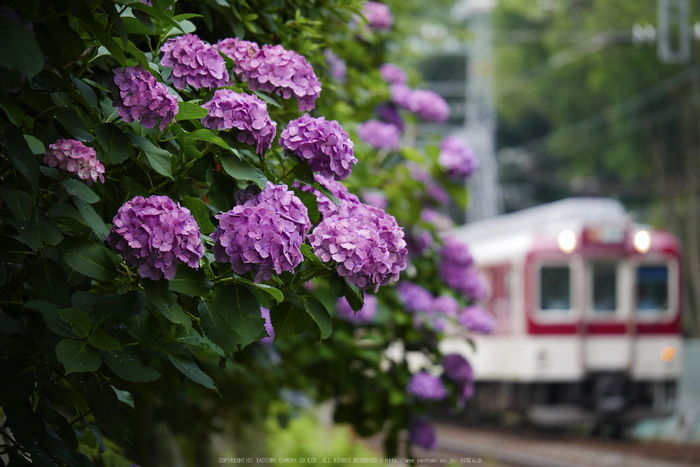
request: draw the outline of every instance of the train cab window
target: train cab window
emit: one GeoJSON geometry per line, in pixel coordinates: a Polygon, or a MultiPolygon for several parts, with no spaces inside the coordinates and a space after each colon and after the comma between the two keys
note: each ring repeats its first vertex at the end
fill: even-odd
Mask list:
{"type": "Polygon", "coordinates": [[[637,311],[642,312],[664,311],[668,309],[669,303],[668,280],[669,273],[668,266],[662,265],[648,265],[644,266],[640,266],[637,271],[637,311]]]}
{"type": "Polygon", "coordinates": [[[542,266],[540,270],[540,309],[544,311],[549,311],[553,310],[562,311],[568,311],[571,307],[570,276],[570,268],[567,266],[542,266]]]}
{"type": "Polygon", "coordinates": [[[592,266],[592,275],[593,311],[597,313],[614,313],[617,307],[617,266],[613,263],[594,263],[592,266]]]}

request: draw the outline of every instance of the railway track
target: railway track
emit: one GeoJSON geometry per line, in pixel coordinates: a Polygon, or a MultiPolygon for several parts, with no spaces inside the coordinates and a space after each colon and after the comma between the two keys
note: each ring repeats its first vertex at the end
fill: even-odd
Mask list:
{"type": "Polygon", "coordinates": [[[479,465],[493,467],[628,467],[687,467],[700,465],[700,446],[655,442],[606,439],[571,435],[563,433],[545,433],[537,431],[487,427],[467,427],[444,423],[439,423],[436,428],[438,440],[438,447],[431,451],[414,448],[414,456],[423,461],[417,465],[447,465],[451,463],[459,465],[479,465]]]}

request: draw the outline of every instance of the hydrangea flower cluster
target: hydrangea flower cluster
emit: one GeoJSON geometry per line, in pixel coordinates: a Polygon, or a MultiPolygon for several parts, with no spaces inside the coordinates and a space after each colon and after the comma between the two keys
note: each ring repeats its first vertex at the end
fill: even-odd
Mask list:
{"type": "Polygon", "coordinates": [[[489,314],[481,308],[474,306],[466,307],[459,316],[459,322],[465,327],[472,330],[477,333],[488,334],[492,332],[495,325],[495,319],[489,314]]]}
{"type": "Polygon", "coordinates": [[[215,243],[212,251],[217,262],[229,262],[234,272],[238,274],[243,274],[253,269],[255,273],[255,282],[271,279],[273,270],[278,274],[284,271],[293,271],[303,260],[300,248],[306,237],[306,233],[311,226],[306,206],[284,185],[275,185],[268,181],[266,188],[255,197],[225,213],[221,213],[216,216],[220,223],[216,230],[211,236],[215,243]]]}
{"type": "Polygon", "coordinates": [[[374,191],[367,191],[362,196],[365,204],[376,207],[385,211],[388,205],[388,201],[386,197],[380,192],[374,191]]]}
{"type": "Polygon", "coordinates": [[[412,313],[415,312],[424,312],[428,313],[432,311],[434,298],[430,292],[424,288],[418,285],[408,281],[402,281],[397,285],[396,290],[407,311],[412,313]]]}
{"type": "Polygon", "coordinates": [[[339,317],[349,322],[357,324],[363,324],[371,322],[375,317],[377,309],[377,300],[376,296],[369,294],[365,294],[364,299],[364,306],[359,311],[355,312],[348,303],[346,298],[342,297],[336,301],[336,308],[339,317]]]}
{"type": "Polygon", "coordinates": [[[341,83],[345,83],[347,76],[347,67],[346,62],[341,59],[333,51],[329,49],[324,49],[324,55],[329,71],[332,77],[334,77],[337,81],[341,83]]]}
{"type": "Polygon", "coordinates": [[[81,141],[70,139],[60,139],[49,146],[49,150],[44,155],[44,163],[52,167],[57,167],[62,170],[77,174],[81,179],[86,180],[88,185],[99,180],[104,183],[104,175],[105,170],[104,166],[97,158],[96,151],[92,148],[85,146],[81,141]]]}
{"type": "Polygon", "coordinates": [[[170,94],[166,86],[157,81],[155,77],[140,66],[114,69],[113,85],[117,93],[112,105],[117,108],[118,115],[128,123],[138,120],[144,128],[154,128],[160,120],[159,128],[162,132],[178,112],[178,102],[176,97],[170,94]]]}
{"type": "Polygon", "coordinates": [[[473,370],[466,358],[458,354],[448,354],[443,357],[442,365],[444,369],[444,374],[451,380],[460,383],[464,383],[473,380],[473,370]]]}
{"type": "Polygon", "coordinates": [[[170,280],[175,277],[178,264],[184,264],[196,270],[199,266],[199,260],[204,256],[204,248],[202,244],[199,227],[188,209],[180,206],[167,196],[152,195],[148,198],[137,196],[124,204],[113,218],[113,226],[107,240],[111,248],[122,255],[126,263],[137,267],[141,277],[157,280],[163,277],[170,280]]]}
{"type": "Polygon", "coordinates": [[[448,295],[440,295],[433,300],[432,309],[434,312],[443,314],[447,316],[457,317],[459,310],[459,303],[452,297],[448,295]]]}
{"type": "Polygon", "coordinates": [[[260,49],[257,43],[236,38],[226,38],[213,45],[213,47],[225,54],[235,62],[235,66],[234,73],[240,78],[244,79],[244,75],[252,56],[259,52],[260,49]]]}
{"type": "Polygon", "coordinates": [[[187,34],[168,40],[161,48],[163,54],[161,65],[174,68],[171,75],[175,89],[184,89],[188,84],[196,89],[203,88],[223,87],[230,78],[226,70],[225,61],[213,47],[201,40],[195,34],[187,34]]]}
{"type": "Polygon", "coordinates": [[[455,178],[463,178],[468,176],[475,172],[478,167],[478,160],[476,155],[473,150],[459,139],[454,137],[447,137],[442,141],[440,149],[440,154],[438,159],[438,163],[447,170],[447,176],[455,178]]]}
{"type": "Polygon", "coordinates": [[[397,127],[402,132],[405,126],[403,119],[399,113],[395,105],[391,103],[380,104],[376,109],[376,112],[379,119],[384,122],[389,123],[397,127]]]}
{"type": "Polygon", "coordinates": [[[432,121],[442,123],[446,121],[450,113],[450,108],[446,101],[438,94],[433,91],[427,90],[412,90],[408,98],[408,104],[407,108],[414,113],[420,118],[426,121],[432,121]]]}
{"type": "Polygon", "coordinates": [[[400,129],[393,125],[376,120],[370,120],[358,126],[358,136],[367,144],[377,149],[397,149],[400,145],[400,129]]]}
{"type": "Polygon", "coordinates": [[[357,162],[353,152],[353,143],[337,121],[327,121],[324,117],[314,118],[305,113],[301,118],[290,121],[286,129],[282,132],[279,142],[284,149],[302,158],[307,160],[312,170],[326,177],[340,180],[348,177],[352,170],[352,165],[357,162]]]}
{"type": "Polygon", "coordinates": [[[406,73],[402,69],[395,65],[390,63],[386,63],[380,67],[380,74],[383,80],[391,84],[405,84],[407,79],[406,73]]]}
{"type": "Polygon", "coordinates": [[[259,342],[263,344],[269,344],[273,343],[275,335],[274,328],[272,327],[269,309],[261,306],[260,308],[262,317],[265,321],[264,325],[268,336],[260,339],[259,342]]]}
{"type": "Polygon", "coordinates": [[[454,224],[450,217],[440,213],[432,208],[426,208],[421,211],[421,219],[428,223],[433,225],[439,231],[444,231],[448,230],[452,228],[454,224]]]}
{"type": "Polygon", "coordinates": [[[312,111],[315,106],[315,100],[319,97],[321,90],[321,85],[312,67],[303,56],[294,51],[285,49],[280,45],[271,46],[266,44],[245,64],[245,74],[250,90],[262,89],[267,92],[275,92],[286,99],[294,95],[298,102],[299,111],[312,111]]]}
{"type": "Polygon", "coordinates": [[[397,280],[401,271],[405,269],[407,251],[402,228],[398,226],[395,218],[380,209],[359,203],[342,203],[334,214],[324,217],[309,237],[314,252],[323,262],[336,261],[336,269],[339,274],[347,279],[349,283],[357,285],[362,290],[372,289],[376,292],[380,286],[386,285],[392,280],[397,280]]]}
{"type": "Polygon", "coordinates": [[[473,300],[478,300],[484,297],[485,289],[480,276],[476,270],[472,269],[473,259],[466,245],[452,237],[446,237],[444,241],[444,245],[440,252],[442,259],[439,265],[439,273],[447,285],[463,294],[467,298],[473,300]]]}
{"type": "Polygon", "coordinates": [[[401,107],[408,109],[410,108],[412,91],[407,85],[399,83],[390,84],[391,101],[395,104],[401,107]]]}
{"type": "Polygon", "coordinates": [[[407,388],[407,391],[421,400],[433,400],[435,401],[444,399],[447,395],[447,390],[439,377],[434,377],[424,370],[412,376],[407,388]]]}
{"type": "Polygon", "coordinates": [[[265,150],[270,148],[276,132],[276,123],[269,116],[266,103],[256,96],[244,93],[240,94],[228,89],[219,89],[214,94],[213,98],[201,106],[208,110],[208,115],[201,120],[205,127],[209,129],[227,130],[234,129],[238,130],[237,141],[249,144],[256,144],[256,150],[257,154],[263,154],[265,150]]]}
{"type": "Polygon", "coordinates": [[[443,205],[449,203],[449,195],[443,187],[431,181],[426,184],[426,190],[429,197],[439,204],[443,205]]]}
{"type": "Polygon", "coordinates": [[[434,449],[437,445],[437,438],[432,425],[423,417],[419,417],[411,420],[409,427],[409,437],[411,444],[429,450],[434,449]]]}
{"type": "Polygon", "coordinates": [[[362,8],[362,12],[367,21],[370,28],[382,31],[389,30],[393,23],[393,17],[388,6],[377,2],[369,1],[364,4],[362,8]]]}

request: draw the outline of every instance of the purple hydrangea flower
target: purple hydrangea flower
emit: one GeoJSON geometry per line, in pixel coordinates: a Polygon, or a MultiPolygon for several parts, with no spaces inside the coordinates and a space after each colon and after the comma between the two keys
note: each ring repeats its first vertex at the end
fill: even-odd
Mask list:
{"type": "Polygon", "coordinates": [[[407,311],[412,313],[415,312],[424,312],[429,313],[433,308],[434,297],[428,290],[414,283],[404,280],[397,285],[396,290],[407,311]]]}
{"type": "Polygon", "coordinates": [[[362,290],[374,289],[375,293],[382,286],[387,284],[392,280],[397,280],[401,271],[405,269],[407,251],[402,228],[398,226],[395,218],[382,210],[371,206],[346,202],[341,204],[335,213],[324,218],[308,237],[315,253],[323,262],[336,261],[336,269],[339,274],[347,279],[349,283],[357,285],[362,290]]]}
{"type": "Polygon", "coordinates": [[[407,388],[407,392],[422,400],[443,400],[447,395],[447,391],[440,378],[430,375],[427,371],[422,371],[412,376],[407,388]]]}
{"type": "Polygon", "coordinates": [[[117,94],[112,106],[117,107],[119,115],[128,123],[138,120],[144,128],[154,128],[159,121],[159,128],[162,132],[178,112],[178,102],[176,97],[170,94],[166,86],[157,81],[155,77],[140,66],[113,69],[114,75],[112,82],[117,94]]]}
{"type": "Polygon", "coordinates": [[[346,298],[342,297],[336,301],[336,308],[339,317],[349,322],[357,324],[362,324],[371,322],[375,317],[377,309],[377,300],[376,296],[369,294],[364,294],[364,306],[359,311],[355,312],[351,307],[346,298]]]}
{"type": "Polygon", "coordinates": [[[347,76],[347,67],[346,62],[341,59],[333,51],[329,49],[324,49],[324,55],[331,76],[335,78],[339,83],[345,83],[347,76]]]}
{"type": "Polygon", "coordinates": [[[454,224],[450,217],[440,213],[432,208],[424,208],[421,212],[421,218],[426,222],[433,225],[439,231],[444,231],[448,230],[452,228],[454,224]]]}
{"type": "Polygon", "coordinates": [[[372,191],[368,191],[363,194],[363,201],[367,204],[378,208],[383,210],[387,210],[386,209],[388,205],[388,201],[386,197],[380,192],[372,191]]]}
{"type": "Polygon", "coordinates": [[[383,80],[384,80],[391,84],[405,84],[407,79],[406,74],[402,69],[395,65],[390,63],[386,63],[380,67],[380,74],[383,80]]]}
{"type": "Polygon", "coordinates": [[[175,278],[177,266],[183,264],[195,269],[199,268],[199,260],[204,254],[199,227],[188,209],[180,206],[167,196],[152,195],[148,199],[138,196],[125,203],[118,211],[113,220],[113,226],[107,240],[112,249],[122,255],[126,263],[139,267],[138,272],[141,277],[157,280],[164,276],[169,280],[175,278]]]}
{"type": "Polygon", "coordinates": [[[272,327],[269,309],[261,306],[260,308],[262,317],[265,321],[264,325],[268,336],[260,339],[258,342],[265,344],[269,344],[273,343],[275,335],[274,328],[272,327]]]}
{"type": "Polygon", "coordinates": [[[412,419],[409,425],[409,437],[411,444],[429,450],[434,449],[437,445],[437,438],[432,425],[424,418],[421,417],[412,419]]]}
{"type": "Polygon", "coordinates": [[[358,127],[357,131],[359,136],[365,143],[377,149],[398,149],[400,145],[400,129],[393,125],[375,120],[369,120],[358,127]]]}
{"type": "Polygon", "coordinates": [[[454,137],[448,137],[442,140],[438,162],[441,166],[446,169],[448,177],[461,178],[469,176],[478,168],[478,160],[476,155],[473,150],[459,139],[454,137]]]}
{"type": "Polygon", "coordinates": [[[450,354],[443,357],[442,365],[443,365],[445,375],[452,381],[465,383],[463,382],[473,381],[473,370],[466,358],[458,354],[450,354]]]}
{"type": "Polygon", "coordinates": [[[225,54],[235,62],[235,67],[234,72],[239,78],[244,79],[245,72],[249,69],[248,65],[251,59],[260,49],[257,43],[236,38],[226,38],[213,45],[213,47],[225,54]]]}
{"type": "Polygon", "coordinates": [[[324,117],[314,118],[305,113],[301,118],[290,121],[287,127],[281,134],[279,143],[285,150],[295,154],[301,158],[307,160],[312,170],[326,177],[340,180],[348,177],[352,170],[352,165],[357,162],[353,152],[353,143],[337,121],[327,121],[324,117]]]}
{"type": "Polygon", "coordinates": [[[448,295],[440,295],[433,300],[432,309],[435,312],[443,314],[449,316],[453,317],[457,317],[459,310],[459,305],[457,301],[452,297],[448,295]]]}
{"type": "Polygon", "coordinates": [[[253,269],[256,282],[271,279],[273,270],[278,274],[284,271],[293,271],[303,260],[300,248],[306,237],[306,233],[311,226],[307,209],[298,197],[284,185],[275,185],[268,181],[266,188],[255,197],[225,213],[221,213],[216,216],[220,223],[216,231],[210,236],[215,243],[212,249],[216,262],[229,262],[234,272],[238,274],[243,274],[253,269]]]}
{"type": "Polygon", "coordinates": [[[196,89],[203,88],[223,87],[230,78],[226,70],[225,61],[213,47],[201,40],[195,34],[187,34],[168,40],[161,48],[163,55],[161,65],[174,68],[171,75],[175,89],[184,89],[188,84],[196,89]]]}
{"type": "Polygon", "coordinates": [[[468,380],[461,385],[458,401],[461,405],[462,404],[473,396],[475,388],[473,380],[468,380]]]}
{"type": "Polygon", "coordinates": [[[407,241],[409,252],[414,255],[422,255],[433,243],[433,237],[430,231],[414,227],[414,228],[408,237],[407,236],[407,241]]]}
{"type": "Polygon", "coordinates": [[[270,148],[276,132],[276,122],[272,121],[268,113],[266,103],[254,95],[242,93],[240,94],[228,89],[219,89],[214,94],[213,98],[201,106],[208,110],[208,115],[201,120],[205,127],[209,129],[227,130],[234,129],[238,130],[237,140],[249,144],[256,144],[256,153],[261,154],[270,148]]]}
{"type": "Polygon", "coordinates": [[[461,325],[475,332],[483,334],[488,334],[492,332],[495,325],[495,319],[488,313],[479,307],[473,306],[469,306],[463,310],[459,316],[459,321],[461,325]]]}
{"type": "Polygon", "coordinates": [[[442,260],[439,266],[440,275],[448,286],[460,292],[468,298],[476,300],[482,297],[477,296],[479,290],[478,286],[480,279],[476,271],[470,269],[473,263],[473,259],[466,245],[452,237],[446,237],[444,241],[444,245],[440,252],[442,260]]]}
{"type": "Polygon", "coordinates": [[[414,113],[420,118],[426,121],[432,121],[442,123],[446,121],[450,113],[450,108],[446,101],[438,94],[429,90],[412,90],[409,96],[407,108],[414,113]]]}
{"type": "Polygon", "coordinates": [[[402,132],[405,126],[404,122],[395,105],[391,103],[387,103],[380,105],[376,108],[376,112],[379,119],[384,122],[389,123],[397,127],[402,132]]]}
{"type": "Polygon", "coordinates": [[[306,61],[305,57],[292,50],[286,50],[280,45],[263,45],[261,49],[251,57],[250,61],[246,65],[245,75],[251,90],[261,89],[267,92],[275,92],[286,99],[294,95],[298,102],[299,111],[312,111],[315,106],[315,100],[319,97],[321,90],[321,85],[311,65],[306,61]]]}
{"type": "Polygon", "coordinates": [[[446,190],[439,185],[431,181],[426,184],[426,190],[428,195],[439,204],[447,204],[449,201],[449,195],[446,190]]]}
{"type": "Polygon", "coordinates": [[[405,84],[396,83],[390,85],[391,101],[395,104],[406,109],[410,109],[411,101],[412,90],[405,84]]]}
{"type": "Polygon", "coordinates": [[[389,30],[393,23],[393,17],[388,6],[377,2],[369,1],[364,4],[362,8],[362,12],[367,21],[370,28],[382,31],[389,30]]]}
{"type": "MultiPolygon", "coordinates": [[[[342,204],[346,203],[353,204],[362,204],[357,196],[351,193],[341,182],[334,179],[325,177],[319,174],[314,174],[314,179],[331,193],[342,204]]],[[[329,217],[337,212],[339,208],[330,198],[315,188],[305,185],[301,186],[302,191],[312,192],[316,195],[320,214],[322,219],[329,217]]],[[[295,182],[296,187],[299,182],[295,182]]]]}
{"type": "Polygon", "coordinates": [[[57,167],[62,170],[77,174],[81,179],[86,180],[88,185],[99,180],[104,183],[104,175],[105,170],[104,166],[97,158],[96,151],[92,148],[85,146],[81,141],[70,139],[60,139],[49,146],[49,150],[44,155],[44,163],[52,167],[57,167]]]}

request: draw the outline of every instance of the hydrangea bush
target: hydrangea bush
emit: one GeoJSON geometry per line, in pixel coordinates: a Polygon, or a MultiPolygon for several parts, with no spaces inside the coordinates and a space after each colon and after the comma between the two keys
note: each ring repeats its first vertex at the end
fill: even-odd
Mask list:
{"type": "MultiPolygon", "coordinates": [[[[475,300],[441,279],[439,225],[421,210],[445,211],[447,196],[457,202],[465,196],[438,163],[434,148],[401,147],[401,135],[427,116],[438,121],[444,113],[427,106],[410,108],[411,87],[404,83],[400,99],[377,71],[386,60],[385,40],[393,35],[393,18],[387,4],[347,5],[327,0],[295,6],[260,1],[234,2],[224,9],[216,0],[130,2],[77,0],[59,6],[12,3],[18,15],[3,15],[5,50],[24,53],[0,61],[5,79],[0,84],[0,149],[4,156],[0,211],[2,309],[0,315],[0,371],[3,381],[0,403],[12,443],[0,442],[12,462],[23,465],[28,456],[47,465],[161,464],[162,441],[155,432],[177,437],[184,463],[212,464],[219,455],[205,448],[222,420],[236,420],[236,431],[261,420],[275,403],[293,406],[287,391],[302,390],[319,401],[332,398],[338,401],[335,418],[367,436],[387,430],[386,455],[411,455],[411,441],[426,448],[435,444],[428,430],[415,422],[430,405],[460,402],[473,391],[473,381],[442,376],[440,365],[410,372],[405,356],[392,360],[385,353],[397,340],[441,363],[436,343],[450,330],[468,337],[469,330],[483,332],[485,321],[466,313],[475,300]],[[434,396],[418,397],[423,372],[430,372],[434,396]],[[326,61],[353,63],[344,73],[323,71],[326,61]],[[408,161],[423,167],[425,177],[414,179],[408,161]],[[409,238],[420,239],[421,251],[407,249],[409,238]],[[426,316],[422,326],[414,326],[416,315],[426,316]],[[419,294],[424,304],[402,295],[419,294]],[[430,194],[443,189],[442,201],[430,194]],[[276,141],[277,125],[285,129],[276,141]]],[[[404,82],[396,71],[384,79],[404,82]]]]}

